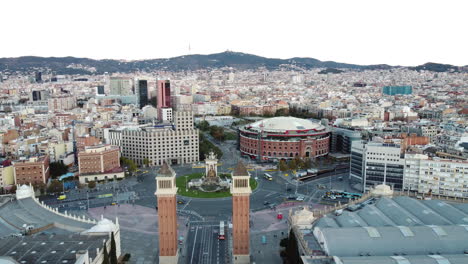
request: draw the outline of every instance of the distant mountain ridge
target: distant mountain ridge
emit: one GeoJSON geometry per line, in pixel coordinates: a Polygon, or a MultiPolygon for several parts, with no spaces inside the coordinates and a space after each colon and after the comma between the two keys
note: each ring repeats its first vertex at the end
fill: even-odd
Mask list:
{"type": "MultiPolygon", "coordinates": [[[[331,61],[322,61],[312,58],[304,58],[298,57],[287,59],[268,58],[255,55],[237,52],[227,51],[226,52],[204,55],[197,54],[191,55],[187,55],[164,59],[158,59],[138,60],[128,61],[107,59],[101,60],[97,60],[86,58],[64,57],[39,57],[29,56],[13,58],[0,58],[0,71],[19,72],[30,72],[40,70],[47,70],[55,72],[58,74],[88,74],[110,72],[108,73],[164,70],[177,71],[207,69],[213,69],[226,67],[230,67],[243,70],[250,69],[257,69],[263,67],[267,69],[277,69],[283,67],[299,70],[303,69],[305,70],[315,68],[346,69],[365,70],[397,68],[401,66],[392,66],[384,64],[376,65],[360,65],[343,63],[331,61]]],[[[413,70],[448,71],[457,71],[466,70],[467,67],[459,67],[450,65],[431,63],[409,68],[413,70]]]]}

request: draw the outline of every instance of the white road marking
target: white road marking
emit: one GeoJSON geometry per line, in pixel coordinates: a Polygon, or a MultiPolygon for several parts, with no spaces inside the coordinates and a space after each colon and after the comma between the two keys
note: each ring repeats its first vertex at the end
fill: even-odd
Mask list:
{"type": "Polygon", "coordinates": [[[188,199],[190,200],[186,203],[182,209],[182,210],[186,210],[185,209],[189,204],[192,200],[193,199],[188,199]]]}
{"type": "Polygon", "coordinates": [[[194,240],[192,252],[191,259],[191,263],[193,263],[193,259],[196,242],[196,239],[198,231],[198,228],[196,228],[194,240]]]}

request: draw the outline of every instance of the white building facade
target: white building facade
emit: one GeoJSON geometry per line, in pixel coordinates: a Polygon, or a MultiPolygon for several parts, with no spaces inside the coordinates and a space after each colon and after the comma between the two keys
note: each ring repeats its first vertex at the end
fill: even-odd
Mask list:
{"type": "Polygon", "coordinates": [[[367,190],[376,185],[383,184],[389,185],[396,189],[402,189],[403,185],[404,157],[401,151],[401,146],[398,144],[375,142],[353,141],[351,149],[351,161],[350,180],[359,182],[365,190],[367,190]]]}
{"type": "Polygon", "coordinates": [[[429,194],[456,197],[468,197],[468,161],[452,160],[434,158],[430,158],[426,155],[420,154],[407,154],[405,161],[404,186],[405,190],[415,191],[422,194],[431,195],[429,194]]]}

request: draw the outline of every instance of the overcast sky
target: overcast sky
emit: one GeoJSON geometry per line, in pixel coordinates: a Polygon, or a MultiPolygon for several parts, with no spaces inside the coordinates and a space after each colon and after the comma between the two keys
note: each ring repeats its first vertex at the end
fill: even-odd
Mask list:
{"type": "Polygon", "coordinates": [[[110,1],[101,0],[1,0],[0,5],[0,57],[13,57],[29,55],[42,56],[69,56],[94,58],[135,59],[164,58],[189,54],[208,54],[230,50],[277,58],[306,57],[350,63],[365,64],[415,65],[433,62],[468,65],[468,0],[390,0],[309,0],[303,1],[285,0],[279,1],[239,0],[231,1],[215,0],[211,1],[197,0],[186,1],[172,0],[159,1],[153,0],[110,1]]]}

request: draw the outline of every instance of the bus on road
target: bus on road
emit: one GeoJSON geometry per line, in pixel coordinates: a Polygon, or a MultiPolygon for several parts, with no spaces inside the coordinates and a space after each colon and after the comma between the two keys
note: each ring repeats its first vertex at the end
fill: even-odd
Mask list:
{"type": "Polygon", "coordinates": [[[270,174],[266,173],[264,174],[264,178],[270,181],[274,180],[273,179],[273,178],[270,174]]]}
{"type": "Polygon", "coordinates": [[[220,240],[224,240],[225,238],[225,232],[224,221],[220,221],[220,225],[218,239],[220,240]]]}

